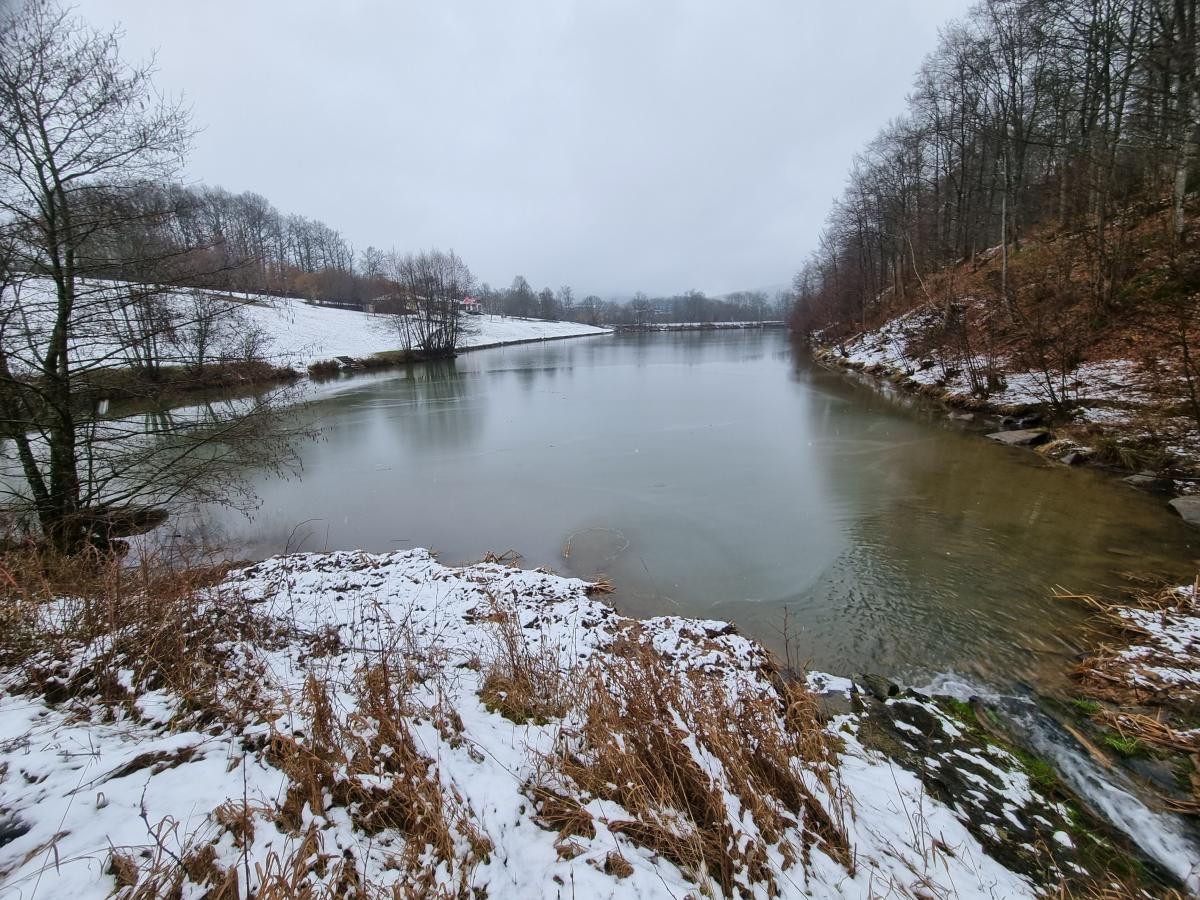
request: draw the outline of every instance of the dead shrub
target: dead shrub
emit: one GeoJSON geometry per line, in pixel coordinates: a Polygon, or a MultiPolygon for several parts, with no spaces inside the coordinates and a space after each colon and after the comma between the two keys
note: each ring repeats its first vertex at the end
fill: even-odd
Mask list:
{"type": "Polygon", "coordinates": [[[310,364],[307,368],[308,373],[311,378],[315,380],[323,380],[335,377],[340,374],[342,366],[337,360],[321,360],[310,364]]]}
{"type": "Polygon", "coordinates": [[[533,818],[538,825],[548,830],[557,832],[560,840],[572,836],[582,836],[590,839],[595,837],[596,832],[592,816],[579,802],[576,798],[559,793],[540,785],[529,785],[528,790],[537,806],[537,813],[533,818]]]}

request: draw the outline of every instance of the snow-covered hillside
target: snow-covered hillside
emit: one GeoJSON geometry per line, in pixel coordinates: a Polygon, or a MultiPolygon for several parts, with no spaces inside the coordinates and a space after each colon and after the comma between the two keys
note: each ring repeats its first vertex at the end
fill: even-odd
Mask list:
{"type": "MultiPolygon", "coordinates": [[[[302,365],[339,356],[363,357],[380,352],[401,349],[396,327],[389,317],[313,305],[297,299],[257,298],[256,304],[245,307],[245,313],[271,336],[270,356],[281,364],[302,365]]],[[[468,331],[461,344],[465,348],[495,344],[608,333],[606,329],[581,324],[484,315],[467,317],[468,331]]]]}
{"type": "MultiPolygon", "coordinates": [[[[254,331],[262,331],[268,362],[302,368],[313,362],[342,356],[361,357],[402,348],[397,326],[392,317],[311,304],[302,299],[250,294],[224,294],[183,289],[164,295],[155,295],[154,304],[162,301],[176,324],[159,326],[155,355],[165,363],[194,363],[196,321],[202,316],[214,317],[222,323],[210,338],[209,359],[241,356],[241,338],[254,331]]],[[[82,281],[72,325],[72,350],[77,362],[122,366],[147,350],[137,323],[146,314],[129,299],[136,287],[117,281],[82,281]]],[[[9,332],[17,367],[24,363],[31,364],[48,336],[55,302],[52,284],[48,279],[25,279],[18,291],[5,293],[4,304],[14,303],[19,315],[9,332]]],[[[609,333],[607,329],[574,323],[483,315],[465,317],[466,331],[459,346],[466,348],[518,342],[609,333]]]]}

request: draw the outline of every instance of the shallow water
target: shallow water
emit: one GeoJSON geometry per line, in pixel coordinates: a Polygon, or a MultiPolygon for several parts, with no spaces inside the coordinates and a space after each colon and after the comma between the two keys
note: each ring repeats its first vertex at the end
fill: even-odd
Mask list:
{"type": "Polygon", "coordinates": [[[781,331],[607,336],[474,352],[449,363],[346,379],[316,388],[308,414],[322,428],[322,438],[302,446],[303,473],[287,479],[264,473],[254,479],[263,504],[252,520],[215,506],[176,528],[224,547],[232,556],[263,556],[289,549],[432,547],[451,563],[516,549],[526,565],[546,565],[577,576],[607,575],[616,585],[616,606],[636,616],[671,613],[728,619],[782,652],[786,633],[793,659],[836,673],[881,672],[913,683],[949,671],[998,687],[1024,681],[1043,691],[1063,687],[1062,674],[1081,632],[1082,610],[1048,596],[1056,583],[1077,591],[1114,592],[1126,570],[1190,579],[1199,555],[1198,537],[1160,503],[1097,472],[1067,469],[1026,451],[996,446],[910,397],[893,397],[812,363],[781,331]]]}

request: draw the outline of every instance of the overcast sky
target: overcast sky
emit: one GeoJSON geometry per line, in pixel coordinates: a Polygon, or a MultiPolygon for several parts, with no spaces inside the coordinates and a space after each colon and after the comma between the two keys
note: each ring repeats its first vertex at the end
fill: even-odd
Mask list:
{"type": "Polygon", "coordinates": [[[505,286],[520,272],[536,287],[571,284],[578,294],[664,293],[696,288],[712,293],[786,283],[808,253],[856,150],[901,109],[914,72],[945,21],[966,11],[966,0],[446,0],[310,2],[306,0],[77,0],[78,12],[96,25],[123,24],[127,57],[158,53],[160,89],[187,97],[201,131],[188,165],[187,178],[263,194],[281,210],[319,218],[342,231],[356,247],[455,248],[481,280],[505,286]]]}

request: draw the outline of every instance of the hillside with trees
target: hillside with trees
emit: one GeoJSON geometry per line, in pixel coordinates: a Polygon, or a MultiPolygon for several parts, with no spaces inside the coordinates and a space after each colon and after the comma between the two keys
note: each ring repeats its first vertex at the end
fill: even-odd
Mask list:
{"type": "Polygon", "coordinates": [[[1197,129],[1200,122],[1200,64],[1195,0],[986,0],[946,28],[917,74],[907,105],[854,159],[845,189],[832,208],[817,249],[796,275],[792,325],[837,348],[835,356],[913,379],[927,390],[969,405],[1001,407],[1035,403],[1058,419],[1089,418],[1079,407],[1105,408],[1105,423],[1126,426],[1125,463],[1170,462],[1181,446],[1193,446],[1200,423],[1200,245],[1197,240],[1197,129]],[[1091,375],[1106,372],[1102,386],[1091,375]]]}

